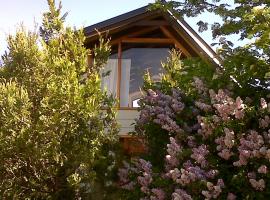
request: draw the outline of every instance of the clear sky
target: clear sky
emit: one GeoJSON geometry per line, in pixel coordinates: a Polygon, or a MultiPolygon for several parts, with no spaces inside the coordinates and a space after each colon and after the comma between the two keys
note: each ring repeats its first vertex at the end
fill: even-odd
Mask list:
{"type": "MultiPolygon", "coordinates": [[[[63,10],[61,11],[69,13],[66,20],[67,25],[75,26],[78,28],[84,26],[88,26],[93,24],[124,13],[146,5],[155,1],[153,0],[62,0],[63,10]]],[[[0,0],[0,54],[2,55],[7,46],[5,39],[8,34],[14,34],[19,24],[22,23],[29,29],[33,29],[34,25],[34,21],[40,25],[42,14],[44,11],[48,10],[47,0],[0,0]]],[[[209,43],[211,43],[211,36],[209,32],[200,35],[209,43]]],[[[195,20],[188,20],[188,23],[197,31],[195,20]]],[[[59,2],[58,0],[55,2],[59,2]]]]}

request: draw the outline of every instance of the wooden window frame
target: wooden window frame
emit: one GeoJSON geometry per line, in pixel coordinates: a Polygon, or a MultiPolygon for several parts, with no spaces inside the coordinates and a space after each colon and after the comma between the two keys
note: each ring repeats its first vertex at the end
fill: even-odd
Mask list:
{"type": "Polygon", "coordinates": [[[142,44],[166,44],[170,45],[172,44],[178,46],[175,42],[175,40],[170,38],[162,39],[164,38],[121,38],[120,40],[116,40],[111,42],[111,44],[117,44],[118,48],[118,52],[117,56],[118,60],[118,70],[117,89],[117,96],[116,94],[118,101],[119,101],[117,106],[118,110],[135,110],[139,109],[131,106],[133,105],[128,105],[128,107],[121,107],[120,105],[121,99],[120,95],[121,91],[121,82],[122,64],[122,45],[125,44],[139,43],[142,44]]]}

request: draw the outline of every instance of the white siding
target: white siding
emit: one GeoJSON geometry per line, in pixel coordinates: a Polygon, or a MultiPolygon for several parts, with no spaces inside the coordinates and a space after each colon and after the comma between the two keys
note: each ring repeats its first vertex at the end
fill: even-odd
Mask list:
{"type": "Polygon", "coordinates": [[[132,123],[135,123],[135,118],[138,118],[139,114],[140,113],[136,110],[118,110],[117,117],[116,117],[118,122],[120,125],[120,135],[125,135],[130,132],[134,131],[134,124],[132,123]]]}

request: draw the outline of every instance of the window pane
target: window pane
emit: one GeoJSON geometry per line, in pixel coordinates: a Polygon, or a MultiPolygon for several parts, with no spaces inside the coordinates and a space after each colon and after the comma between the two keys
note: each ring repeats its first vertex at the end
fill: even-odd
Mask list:
{"type": "MultiPolygon", "coordinates": [[[[169,56],[169,48],[131,48],[122,52],[121,71],[120,101],[120,107],[138,107],[138,101],[142,96],[141,92],[141,88],[143,85],[143,76],[148,70],[154,80],[160,80],[160,75],[163,71],[161,64],[161,62],[165,62],[167,57],[169,56]]],[[[102,71],[102,74],[107,76],[102,77],[102,88],[106,90],[110,94],[117,97],[118,73],[118,64],[117,53],[111,55],[106,65],[102,71]]]]}
{"type": "Polygon", "coordinates": [[[103,89],[109,93],[107,94],[112,94],[115,98],[117,95],[117,86],[118,70],[117,72],[118,66],[118,60],[116,59],[109,59],[107,63],[101,71],[102,75],[101,85],[102,89],[103,89]]]}
{"type": "Polygon", "coordinates": [[[120,97],[120,107],[128,107],[129,105],[129,100],[128,95],[129,97],[130,81],[130,77],[131,63],[131,59],[122,59],[121,70],[121,80],[120,97]]]}
{"type": "Polygon", "coordinates": [[[141,93],[140,89],[143,84],[143,76],[148,70],[155,81],[160,78],[160,74],[163,70],[162,71],[161,61],[165,62],[167,57],[169,56],[169,48],[132,48],[122,52],[122,64],[121,79],[120,102],[120,107],[125,107],[129,106],[132,107],[137,104],[132,102],[138,99],[141,97],[141,93]]]}
{"type": "Polygon", "coordinates": [[[135,99],[137,100],[133,100],[132,105],[132,107],[136,107],[134,108],[139,107],[140,107],[139,104],[139,100],[141,99],[135,99]]]}

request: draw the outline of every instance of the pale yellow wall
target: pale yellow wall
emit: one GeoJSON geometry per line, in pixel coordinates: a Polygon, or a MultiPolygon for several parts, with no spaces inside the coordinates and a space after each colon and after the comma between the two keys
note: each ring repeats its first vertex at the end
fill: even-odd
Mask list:
{"type": "Polygon", "coordinates": [[[134,131],[134,125],[131,124],[134,123],[135,123],[135,118],[138,118],[139,114],[140,113],[136,110],[118,110],[117,117],[116,117],[118,122],[120,125],[120,135],[127,135],[128,132],[130,132],[134,131]]]}

